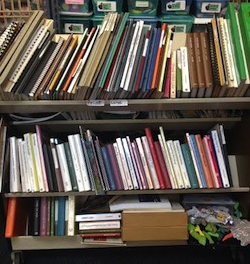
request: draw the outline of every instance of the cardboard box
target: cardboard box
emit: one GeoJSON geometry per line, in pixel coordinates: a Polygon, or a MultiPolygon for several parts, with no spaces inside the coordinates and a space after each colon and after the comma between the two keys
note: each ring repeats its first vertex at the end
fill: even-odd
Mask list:
{"type": "Polygon", "coordinates": [[[129,211],[123,211],[122,218],[122,225],[125,227],[164,227],[183,226],[187,226],[188,219],[187,214],[186,212],[178,212],[156,211],[131,211],[127,210],[129,211]]]}
{"type": "Polygon", "coordinates": [[[122,240],[125,241],[147,241],[154,240],[152,241],[167,240],[187,240],[188,238],[188,234],[187,225],[183,226],[161,227],[129,227],[123,226],[122,229],[122,240]]]}

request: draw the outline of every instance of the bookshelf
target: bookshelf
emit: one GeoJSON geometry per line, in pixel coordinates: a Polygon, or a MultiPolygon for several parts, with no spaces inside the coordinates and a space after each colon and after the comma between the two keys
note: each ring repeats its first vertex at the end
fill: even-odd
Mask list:
{"type": "MultiPolygon", "coordinates": [[[[4,115],[8,118],[11,114],[29,115],[38,114],[73,113],[90,112],[111,112],[115,111],[124,112],[142,112],[176,110],[192,111],[201,110],[240,110],[243,115],[230,117],[232,116],[202,118],[193,117],[169,119],[165,118],[148,118],[135,119],[131,118],[119,119],[69,120],[53,120],[26,122],[17,123],[11,120],[7,123],[11,131],[15,131],[15,134],[23,135],[26,132],[33,131],[36,124],[38,124],[53,136],[61,134],[68,134],[78,132],[79,125],[105,136],[120,133],[143,131],[145,127],[150,127],[155,134],[160,125],[165,131],[178,136],[183,135],[185,131],[205,132],[218,123],[223,124],[227,134],[228,150],[231,153],[239,156],[239,187],[235,187],[215,189],[183,189],[114,191],[106,191],[105,195],[111,197],[115,195],[160,194],[165,194],[172,199],[176,200],[180,200],[183,194],[231,194],[239,200],[244,217],[249,217],[250,195],[249,161],[250,159],[250,141],[248,136],[250,132],[250,97],[221,97],[219,98],[144,99],[93,100],[65,100],[13,101],[0,101],[0,114],[4,115]]],[[[28,236],[15,236],[10,239],[13,252],[29,250],[38,250],[75,249],[113,247],[126,247],[184,245],[189,243],[186,241],[172,241],[142,242],[134,243],[130,242],[117,245],[111,244],[99,245],[101,244],[82,244],[81,239],[79,235],[70,236],[40,237],[28,236]]],[[[12,197],[31,199],[38,197],[55,197],[68,196],[69,192],[49,192],[47,193],[4,193],[4,199],[8,199],[12,197]]],[[[75,196],[78,201],[85,198],[96,196],[94,191],[86,192],[70,192],[70,195],[75,196]]]]}

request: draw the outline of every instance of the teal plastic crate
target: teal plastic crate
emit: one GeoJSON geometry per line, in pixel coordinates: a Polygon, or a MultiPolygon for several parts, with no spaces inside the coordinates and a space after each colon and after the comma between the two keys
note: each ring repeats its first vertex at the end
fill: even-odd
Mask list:
{"type": "Polygon", "coordinates": [[[61,15],[80,15],[83,13],[90,13],[92,10],[92,3],[89,1],[91,0],[60,0],[59,3],[59,11],[61,15]]]}
{"type": "Polygon", "coordinates": [[[169,28],[173,28],[171,29],[175,32],[191,32],[192,26],[194,22],[194,17],[191,15],[165,15],[159,17],[159,21],[162,23],[167,23],[169,28]]]}
{"type": "Polygon", "coordinates": [[[192,4],[192,0],[161,0],[161,12],[163,15],[166,14],[189,14],[191,5],[192,4]]]}
{"type": "Polygon", "coordinates": [[[92,25],[92,16],[93,12],[91,12],[87,14],[89,15],[81,16],[60,16],[60,29],[61,33],[69,34],[71,33],[78,34],[82,34],[86,28],[91,29],[92,25]]]}
{"type": "Polygon", "coordinates": [[[147,16],[151,16],[155,17],[157,14],[159,0],[150,0],[146,1],[142,0],[127,0],[128,8],[130,15],[135,16],[140,16],[144,17],[147,16]]]}
{"type": "Polygon", "coordinates": [[[145,25],[151,25],[155,27],[156,27],[158,22],[158,19],[155,15],[154,17],[148,16],[134,16],[130,15],[129,18],[129,19],[133,19],[135,21],[143,20],[145,25]]]}
{"type": "Polygon", "coordinates": [[[121,13],[123,10],[123,0],[109,1],[110,0],[102,1],[96,0],[92,0],[93,10],[94,14],[97,15],[103,15],[108,12],[116,12],[121,13]]]}
{"type": "Polygon", "coordinates": [[[228,7],[229,0],[210,0],[206,1],[200,0],[193,0],[190,13],[191,12],[195,17],[202,18],[212,18],[214,15],[219,14],[228,7]]]}
{"type": "Polygon", "coordinates": [[[92,21],[92,25],[95,27],[102,24],[104,17],[105,16],[93,15],[91,19],[92,21]]]}

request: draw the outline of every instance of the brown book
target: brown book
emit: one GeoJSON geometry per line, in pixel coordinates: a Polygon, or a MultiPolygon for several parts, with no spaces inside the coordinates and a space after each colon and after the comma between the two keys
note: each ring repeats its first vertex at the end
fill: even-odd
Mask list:
{"type": "Polygon", "coordinates": [[[198,88],[197,97],[202,98],[200,97],[204,97],[206,85],[205,84],[205,78],[204,65],[201,47],[200,34],[200,32],[194,32],[192,33],[194,44],[194,55],[197,69],[198,83],[198,88]]]}
{"type": "Polygon", "coordinates": [[[206,32],[201,32],[199,33],[201,45],[201,52],[203,60],[204,65],[205,83],[206,90],[205,93],[205,97],[212,97],[213,85],[212,66],[210,50],[208,37],[208,33],[206,32]]]}
{"type": "Polygon", "coordinates": [[[193,33],[187,33],[187,37],[186,42],[188,53],[188,62],[190,79],[191,91],[191,97],[196,97],[198,88],[198,82],[197,67],[195,59],[194,48],[194,46],[193,33]]]}

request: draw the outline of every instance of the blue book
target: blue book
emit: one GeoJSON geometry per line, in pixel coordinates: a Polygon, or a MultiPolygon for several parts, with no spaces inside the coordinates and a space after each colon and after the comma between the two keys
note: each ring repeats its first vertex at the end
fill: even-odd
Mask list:
{"type": "Polygon", "coordinates": [[[101,147],[102,154],[105,167],[107,176],[109,182],[110,190],[114,190],[118,189],[116,187],[115,178],[111,163],[109,156],[108,150],[106,145],[101,147]]]}
{"type": "Polygon", "coordinates": [[[155,65],[157,54],[157,50],[158,52],[159,45],[161,34],[161,28],[157,28],[156,37],[155,35],[155,40],[152,53],[152,57],[149,66],[149,72],[146,87],[146,91],[148,94],[149,97],[151,93],[151,91],[150,93],[151,87],[154,71],[155,65]]]}
{"type": "Polygon", "coordinates": [[[58,197],[58,208],[57,225],[57,236],[64,236],[65,234],[65,211],[66,201],[66,197],[58,197]]]}
{"type": "Polygon", "coordinates": [[[195,158],[199,173],[199,175],[201,182],[202,186],[200,187],[204,188],[207,188],[207,184],[206,182],[205,175],[202,164],[198,148],[195,137],[195,135],[191,134],[188,136],[190,137],[190,141],[192,149],[193,149],[195,158]]]}
{"type": "Polygon", "coordinates": [[[150,36],[148,52],[146,56],[146,59],[144,67],[142,74],[142,76],[140,86],[141,87],[143,92],[145,93],[147,84],[148,76],[149,76],[150,64],[152,59],[153,49],[155,42],[156,38],[157,28],[152,28],[150,36]]]}

